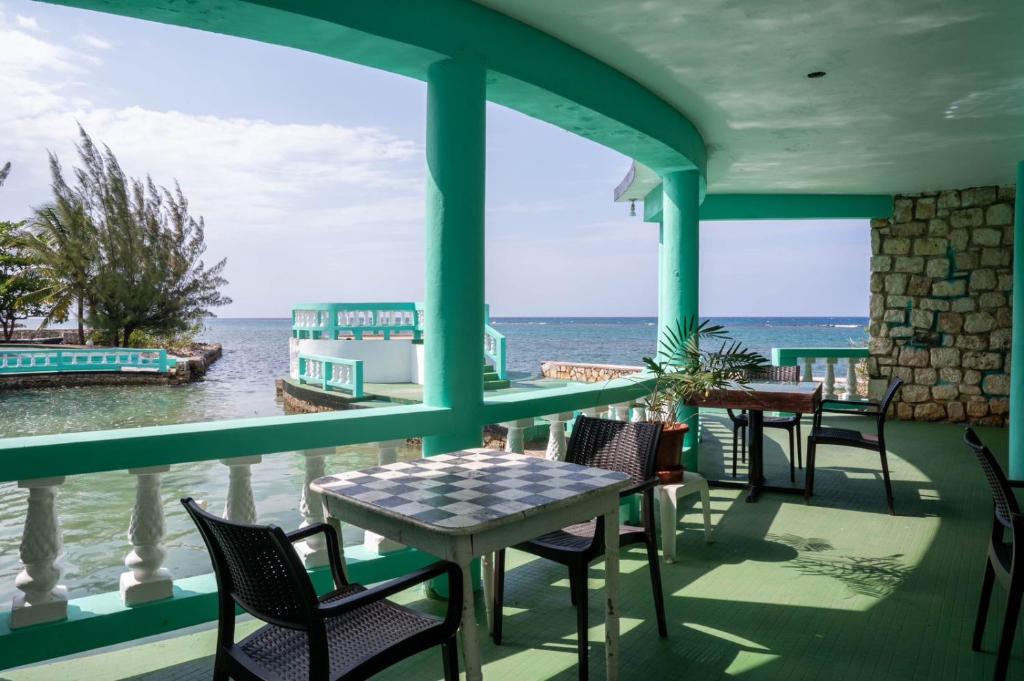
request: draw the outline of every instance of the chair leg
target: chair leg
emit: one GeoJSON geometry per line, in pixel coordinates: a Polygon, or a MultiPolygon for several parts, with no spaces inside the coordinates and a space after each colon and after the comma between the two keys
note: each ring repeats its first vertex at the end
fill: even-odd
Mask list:
{"type": "Polygon", "coordinates": [[[646,538],[647,551],[652,587],[652,591],[654,599],[659,633],[662,638],[667,637],[667,627],[664,603],[662,583],[660,573],[660,567],[657,552],[657,547],[655,537],[651,530],[646,538]]]}
{"type": "Polygon", "coordinates": [[[457,649],[457,636],[454,636],[441,644],[443,663],[445,681],[459,681],[459,671],[457,649]]]}
{"type": "Polygon", "coordinates": [[[733,424],[732,461],[732,477],[737,478],[738,443],[739,433],[739,426],[735,423],[733,424]]]}
{"type": "Polygon", "coordinates": [[[1018,574],[1011,578],[1004,618],[1003,627],[997,652],[995,671],[993,677],[997,681],[1002,681],[1006,678],[1009,661],[1022,600],[1024,593],[1024,582],[1018,574]]]}
{"type": "Polygon", "coordinates": [[[995,576],[994,570],[991,563],[987,558],[986,562],[981,591],[972,641],[972,650],[977,652],[982,650],[982,644],[988,613],[995,576]]]}
{"type": "Polygon", "coordinates": [[[887,455],[883,445],[880,449],[880,455],[888,508],[890,515],[895,515],[893,495],[889,470],[887,462],[887,455]]]}
{"type": "Polygon", "coordinates": [[[494,559],[494,576],[492,610],[492,639],[496,645],[501,645],[502,633],[503,605],[504,595],[505,550],[501,550],[496,552],[494,559]]]}
{"type": "Polygon", "coordinates": [[[802,417],[801,415],[796,422],[797,459],[798,467],[803,469],[802,444],[802,437],[800,420],[802,417]]]}
{"type": "Polygon", "coordinates": [[[212,681],[229,681],[230,678],[227,666],[222,660],[223,655],[220,650],[218,650],[215,658],[213,674],[212,675],[212,681]]]}
{"type": "Polygon", "coordinates": [[[741,440],[741,453],[742,461],[746,463],[747,461],[747,426],[742,426],[740,430],[741,440]]]}
{"type": "Polygon", "coordinates": [[[588,652],[588,631],[589,627],[588,615],[587,566],[570,568],[570,580],[574,585],[577,616],[578,660],[578,678],[582,681],[587,681],[589,675],[588,652]]]}
{"type": "Polygon", "coordinates": [[[793,429],[787,428],[787,432],[789,441],[789,458],[790,476],[791,482],[795,482],[795,468],[794,435],[793,429]]]}
{"type": "Polygon", "coordinates": [[[569,572],[570,592],[570,596],[571,602],[573,606],[578,606],[577,592],[578,586],[576,577],[573,571],[571,569],[569,572]]]}
{"type": "Polygon", "coordinates": [[[816,441],[812,438],[808,438],[807,464],[805,474],[805,489],[804,493],[805,499],[805,503],[809,504],[811,496],[813,495],[813,489],[815,468],[816,446],[816,441]]]}

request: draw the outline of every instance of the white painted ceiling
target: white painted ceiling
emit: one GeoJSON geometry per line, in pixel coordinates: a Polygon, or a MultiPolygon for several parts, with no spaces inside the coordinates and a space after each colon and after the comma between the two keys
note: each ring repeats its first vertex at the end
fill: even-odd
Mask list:
{"type": "Polygon", "coordinates": [[[1016,162],[1024,159],[1024,0],[476,0],[481,3],[549,33],[615,67],[657,93],[690,118],[704,136],[709,152],[708,191],[717,192],[897,193],[992,184],[1012,184],[1016,162]],[[821,70],[829,75],[812,81],[805,74],[821,70]]]}

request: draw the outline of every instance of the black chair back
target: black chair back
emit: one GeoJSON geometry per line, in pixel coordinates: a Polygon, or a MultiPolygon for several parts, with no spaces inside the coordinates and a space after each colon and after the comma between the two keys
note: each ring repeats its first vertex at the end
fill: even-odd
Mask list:
{"type": "Polygon", "coordinates": [[[877,428],[880,436],[884,435],[884,427],[891,404],[904,383],[902,379],[896,377],[892,378],[880,403],[877,419],[877,428]]]}
{"type": "Polygon", "coordinates": [[[219,518],[201,509],[192,498],[180,500],[196,524],[208,548],[221,594],[227,594],[243,609],[260,619],[282,627],[305,630],[310,628],[317,606],[317,596],[308,575],[284,532],[276,526],[248,525],[219,518]]]}
{"type": "Polygon", "coordinates": [[[983,470],[992,493],[996,520],[1006,528],[1013,529],[1013,518],[1021,514],[1020,507],[1004,473],[989,449],[985,446],[972,428],[968,427],[965,431],[964,441],[976,456],[983,470]]]}
{"type": "Polygon", "coordinates": [[[796,382],[800,381],[800,368],[797,366],[766,366],[746,372],[748,380],[755,381],[796,382]]]}
{"type": "Polygon", "coordinates": [[[579,416],[574,424],[567,450],[566,462],[624,473],[630,476],[634,487],[646,484],[654,479],[656,456],[661,434],[661,425],[657,423],[632,423],[579,416]]]}

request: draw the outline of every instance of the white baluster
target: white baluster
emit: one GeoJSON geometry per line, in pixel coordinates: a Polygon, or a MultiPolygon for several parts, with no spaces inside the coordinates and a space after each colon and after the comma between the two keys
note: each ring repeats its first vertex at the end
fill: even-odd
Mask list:
{"type": "Polygon", "coordinates": [[[647,418],[647,408],[641,403],[632,403],[632,422],[644,422],[647,418]]]}
{"type": "Polygon", "coordinates": [[[846,380],[847,384],[846,399],[851,400],[856,400],[859,396],[856,369],[856,360],[853,358],[847,358],[847,373],[846,380]]]}
{"type": "MultiPolygon", "coordinates": [[[[310,489],[310,483],[317,479],[325,476],[325,455],[335,452],[333,448],[321,448],[303,451],[304,463],[304,480],[300,494],[299,511],[303,518],[300,528],[319,523],[324,521],[323,502],[321,496],[310,489]]],[[[319,533],[293,545],[305,567],[313,567],[327,564],[328,558],[324,535],[319,533]]]]}
{"type": "Polygon", "coordinates": [[[549,422],[549,436],[545,456],[549,460],[561,461],[565,459],[567,449],[565,436],[566,424],[573,416],[573,412],[565,412],[542,417],[549,422]]]}
{"type": "Polygon", "coordinates": [[[631,404],[630,402],[625,402],[621,403],[617,403],[610,406],[611,419],[625,422],[629,422],[629,412],[631,404]]]}
{"type": "Polygon", "coordinates": [[[595,418],[602,418],[605,413],[607,409],[607,405],[598,406],[590,407],[581,410],[583,415],[588,417],[595,418]]]}
{"type": "Polygon", "coordinates": [[[55,506],[56,488],[64,482],[64,477],[49,478],[19,481],[17,487],[29,489],[25,524],[20,547],[20,558],[23,568],[15,580],[15,585],[22,593],[15,595],[11,608],[10,627],[15,629],[40,623],[67,619],[67,588],[58,584],[62,570],[56,562],[62,551],[62,533],[55,506]]]}
{"type": "Polygon", "coordinates": [[[815,358],[809,357],[804,357],[803,360],[804,365],[803,376],[802,380],[807,382],[814,381],[813,372],[813,366],[815,362],[815,358]]]}
{"type": "Polygon", "coordinates": [[[398,450],[406,444],[405,439],[396,439],[392,440],[380,441],[376,443],[378,450],[378,465],[385,465],[396,462],[398,458],[398,450]]]}
{"type": "Polygon", "coordinates": [[[525,429],[533,425],[533,419],[521,419],[514,421],[503,423],[507,430],[505,450],[506,452],[523,454],[525,450],[525,444],[524,440],[525,434],[525,429]]]}
{"type": "Polygon", "coordinates": [[[826,398],[833,399],[836,397],[835,390],[835,370],[836,358],[832,357],[830,358],[826,358],[826,374],[825,378],[824,391],[826,398]]]}
{"type": "Polygon", "coordinates": [[[238,522],[252,524],[256,522],[257,516],[251,481],[251,466],[261,462],[262,456],[252,456],[227,459],[221,459],[221,463],[229,467],[229,487],[223,517],[238,522]]]}
{"type": "Polygon", "coordinates": [[[123,604],[129,606],[171,597],[173,584],[171,573],[162,567],[166,552],[162,545],[165,529],[163,502],[161,495],[161,475],[169,470],[169,466],[155,466],[143,468],[129,469],[129,473],[136,476],[136,497],[128,528],[128,538],[133,547],[126,557],[124,563],[129,570],[120,575],[120,592],[123,604]]]}

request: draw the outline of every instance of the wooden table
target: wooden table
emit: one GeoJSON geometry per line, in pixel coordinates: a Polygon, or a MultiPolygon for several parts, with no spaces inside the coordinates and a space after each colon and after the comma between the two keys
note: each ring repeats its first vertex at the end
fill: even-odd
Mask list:
{"type": "MultiPolygon", "coordinates": [[[[813,415],[821,401],[822,387],[821,382],[756,382],[715,392],[702,399],[693,401],[693,406],[746,410],[748,414],[748,451],[749,463],[746,501],[755,502],[762,491],[790,493],[803,493],[803,489],[786,486],[770,486],[765,484],[763,464],[763,416],[765,411],[774,411],[813,415]]],[[[732,487],[742,483],[728,481],[713,481],[716,486],[732,487]]]]}
{"type": "Polygon", "coordinates": [[[462,647],[467,681],[481,681],[482,666],[470,566],[474,558],[484,557],[485,604],[490,607],[492,553],[570,525],[605,516],[606,655],[608,680],[618,679],[619,492],[632,483],[625,474],[556,461],[484,449],[474,449],[325,477],[314,481],[310,488],[322,496],[327,517],[352,524],[460,565],[463,575],[462,647]]]}

